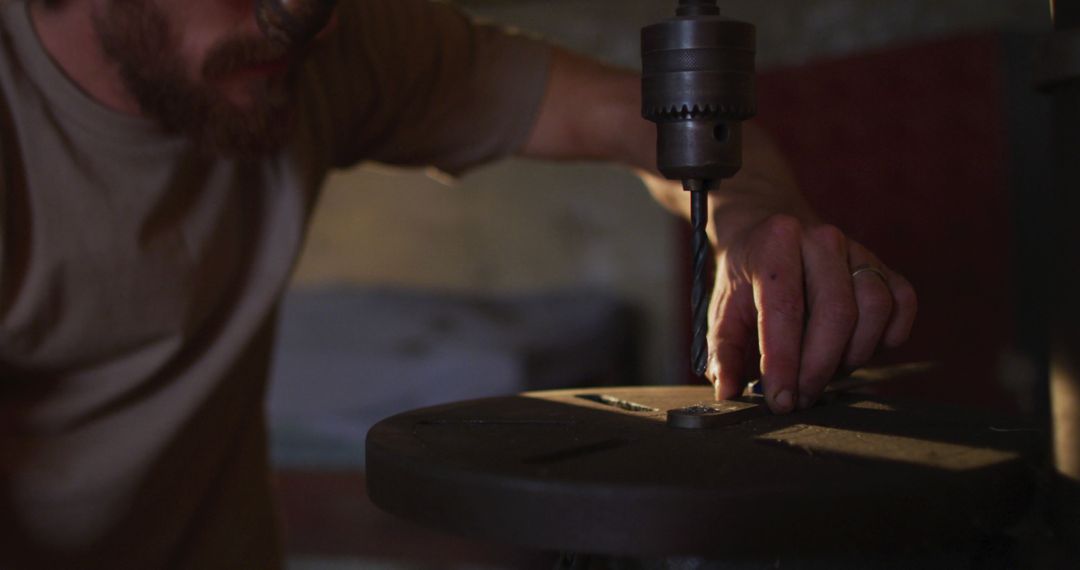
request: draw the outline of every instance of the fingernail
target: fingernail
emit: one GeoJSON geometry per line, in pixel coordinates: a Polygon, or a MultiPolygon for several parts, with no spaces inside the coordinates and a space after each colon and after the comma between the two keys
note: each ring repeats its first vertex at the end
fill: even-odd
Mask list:
{"type": "Polygon", "coordinates": [[[792,391],[786,389],[781,391],[774,397],[774,401],[779,411],[786,412],[791,410],[794,404],[792,391]]]}
{"type": "Polygon", "coordinates": [[[720,401],[720,390],[721,388],[719,380],[713,382],[714,392],[714,401],[720,401]]]}

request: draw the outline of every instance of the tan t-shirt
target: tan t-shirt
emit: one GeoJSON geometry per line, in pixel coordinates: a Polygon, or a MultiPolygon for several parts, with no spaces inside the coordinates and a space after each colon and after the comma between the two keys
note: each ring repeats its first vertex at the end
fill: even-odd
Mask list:
{"type": "Polygon", "coordinates": [[[286,150],[258,161],[206,158],[188,140],[162,133],[153,122],[116,113],[97,104],[66,78],[41,47],[23,1],[0,3],[0,195],[3,254],[0,276],[0,568],[272,568],[281,564],[266,450],[263,402],[276,308],[301,245],[311,209],[327,170],[368,160],[407,165],[435,165],[453,173],[518,149],[534,121],[546,80],[548,49],[538,42],[474,24],[452,8],[419,0],[345,0],[340,7],[340,25],[313,53],[305,66],[298,133],[286,150]]]}

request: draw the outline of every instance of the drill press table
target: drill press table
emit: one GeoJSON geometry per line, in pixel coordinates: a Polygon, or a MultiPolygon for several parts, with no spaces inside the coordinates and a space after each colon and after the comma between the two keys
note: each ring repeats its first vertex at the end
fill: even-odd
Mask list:
{"type": "Polygon", "coordinates": [[[667,425],[667,411],[710,401],[710,387],[647,387],[543,392],[464,402],[409,412],[382,421],[369,432],[367,443],[369,493],[376,506],[414,521],[466,535],[541,549],[637,556],[716,555],[727,557],[758,554],[825,553],[839,549],[908,550],[993,532],[1015,520],[1026,508],[1032,487],[1026,458],[1036,446],[1039,434],[1016,421],[962,411],[896,403],[850,394],[835,395],[830,403],[782,418],[745,404],[732,405],[729,419],[707,429],[677,429],[667,425]]]}

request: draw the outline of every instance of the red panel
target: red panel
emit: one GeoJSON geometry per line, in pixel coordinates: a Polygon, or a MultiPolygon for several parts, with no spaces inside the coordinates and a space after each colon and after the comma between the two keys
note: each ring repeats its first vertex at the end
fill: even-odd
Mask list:
{"type": "Polygon", "coordinates": [[[998,35],[983,35],[890,50],[765,73],[759,78],[760,121],[775,135],[794,168],[801,187],[820,214],[878,253],[889,265],[909,277],[919,291],[921,312],[913,339],[906,348],[884,357],[888,361],[936,359],[944,364],[942,370],[927,382],[908,385],[900,392],[925,398],[1008,408],[1009,400],[996,383],[999,354],[1013,339],[1010,196],[1005,178],[1007,163],[1001,44],[998,35]]]}
{"type": "Polygon", "coordinates": [[[999,37],[993,35],[958,39],[771,72],[760,77],[760,120],[776,137],[792,163],[801,187],[820,214],[878,253],[887,264],[909,277],[919,291],[921,313],[912,342],[898,354],[889,355],[888,360],[927,359],[941,361],[945,366],[933,383],[908,384],[903,392],[921,397],[999,407],[1009,402],[996,383],[997,356],[1012,337],[1010,254],[1011,227],[1006,172],[1003,79],[999,37]]]}

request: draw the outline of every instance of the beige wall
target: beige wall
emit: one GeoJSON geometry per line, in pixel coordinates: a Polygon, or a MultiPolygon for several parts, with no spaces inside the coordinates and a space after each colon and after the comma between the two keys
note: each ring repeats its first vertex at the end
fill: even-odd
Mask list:
{"type": "Polygon", "coordinates": [[[662,382],[677,363],[665,360],[675,347],[675,267],[673,231],[677,220],[655,205],[637,179],[625,171],[605,166],[552,165],[523,161],[511,161],[478,170],[449,185],[419,173],[364,168],[334,176],[325,191],[296,279],[299,286],[347,282],[483,292],[521,292],[573,287],[587,287],[611,292],[641,308],[648,333],[646,362],[652,381],[662,382]]]}

